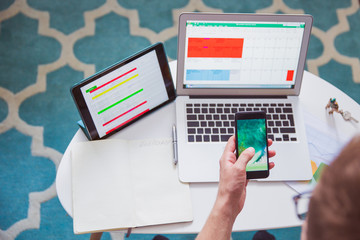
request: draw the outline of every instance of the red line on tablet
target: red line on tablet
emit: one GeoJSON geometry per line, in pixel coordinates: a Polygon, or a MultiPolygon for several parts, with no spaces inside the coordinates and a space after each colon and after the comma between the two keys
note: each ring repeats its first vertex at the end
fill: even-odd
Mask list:
{"type": "Polygon", "coordinates": [[[136,67],[123,74],[113,79],[108,82],[107,82],[100,86],[90,91],[90,93],[92,93],[97,90],[105,86],[118,79],[136,70],[137,69],[136,67]]]}
{"type": "Polygon", "coordinates": [[[146,110],[137,115],[123,123],[116,127],[106,132],[106,134],[108,134],[113,131],[128,123],[144,114],[150,110],[148,109],[146,109],[146,110]]]}
{"type": "Polygon", "coordinates": [[[139,107],[148,102],[146,101],[143,102],[127,111],[114,118],[107,122],[102,125],[104,126],[123,116],[139,107]]]}

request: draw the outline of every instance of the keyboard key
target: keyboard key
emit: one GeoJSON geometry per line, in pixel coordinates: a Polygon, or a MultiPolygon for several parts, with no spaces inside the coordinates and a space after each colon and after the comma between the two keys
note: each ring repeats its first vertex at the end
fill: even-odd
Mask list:
{"type": "Polygon", "coordinates": [[[202,126],[200,127],[207,127],[207,122],[205,121],[201,121],[200,125],[202,126]]]}
{"type": "Polygon", "coordinates": [[[187,120],[197,120],[197,119],[196,115],[187,115],[187,120]]]}
{"type": "Polygon", "coordinates": [[[280,132],[283,133],[295,133],[295,128],[291,128],[283,127],[285,128],[280,128],[280,132]]]}
{"type": "Polygon", "coordinates": [[[240,104],[240,107],[246,107],[246,104],[242,104],[244,103],[240,104]]]}
{"type": "Polygon", "coordinates": [[[226,132],[226,128],[220,128],[220,133],[222,134],[226,134],[227,130],[226,132]]]}
{"type": "Polygon", "coordinates": [[[188,103],[187,102],[186,107],[192,107],[194,105],[190,103],[188,103]]]}
{"type": "Polygon", "coordinates": [[[209,121],[208,124],[209,127],[214,127],[215,126],[215,122],[213,121],[209,121]]]}
{"type": "Polygon", "coordinates": [[[195,134],[196,130],[195,128],[188,128],[188,134],[195,134]]]}
{"type": "Polygon", "coordinates": [[[297,141],[297,139],[298,138],[294,137],[289,140],[293,141],[297,141]]]}
{"type": "Polygon", "coordinates": [[[250,107],[254,107],[254,104],[250,103],[247,105],[250,107]]]}
{"type": "Polygon", "coordinates": [[[246,111],[252,111],[254,109],[250,108],[246,108],[246,111]]]}
{"type": "Polygon", "coordinates": [[[211,134],[211,129],[209,128],[205,128],[205,134],[211,134]]]}
{"type": "Polygon", "coordinates": [[[210,104],[210,107],[216,107],[216,104],[212,104],[214,103],[210,104]]]}
{"type": "Polygon", "coordinates": [[[203,138],[204,142],[210,142],[210,136],[208,135],[204,135],[203,138]]]}
{"type": "Polygon", "coordinates": [[[289,122],[288,121],[284,121],[282,122],[283,126],[288,127],[289,126],[289,122]]]}
{"type": "Polygon", "coordinates": [[[203,108],[202,107],[201,112],[206,114],[207,112],[208,114],[208,109],[207,108],[203,108]]]}
{"type": "Polygon", "coordinates": [[[198,115],[198,119],[201,120],[205,120],[205,116],[201,114],[202,115],[198,115]]]}
{"type": "Polygon", "coordinates": [[[225,108],[224,111],[224,113],[230,113],[230,108],[225,108]]]}
{"type": "Polygon", "coordinates": [[[230,126],[234,127],[235,126],[235,122],[233,121],[229,123],[232,125],[230,126]]]}
{"type": "Polygon", "coordinates": [[[284,120],[285,118],[286,120],[286,115],[284,114],[280,114],[280,119],[284,120]]]}
{"type": "Polygon", "coordinates": [[[200,107],[200,104],[194,104],[195,107],[200,107]]]}
{"type": "Polygon", "coordinates": [[[213,119],[216,120],[220,120],[220,115],[213,115],[213,119]]]}
{"type": "Polygon", "coordinates": [[[208,107],[208,104],[206,103],[204,103],[200,106],[204,107],[208,107]]]}
{"type": "Polygon", "coordinates": [[[270,106],[272,107],[276,107],[276,104],[275,103],[271,103],[270,106]]]}
{"type": "Polygon", "coordinates": [[[279,119],[279,115],[275,114],[272,115],[273,120],[278,120],[279,119]]]}
{"type": "Polygon", "coordinates": [[[206,120],[212,120],[213,119],[211,114],[207,114],[206,116],[206,120]]]}
{"type": "Polygon", "coordinates": [[[277,138],[274,140],[278,141],[282,141],[282,138],[277,138]]]}
{"type": "Polygon", "coordinates": [[[224,121],[223,124],[224,127],[229,127],[230,126],[230,122],[228,121],[224,121]]]}
{"type": "Polygon", "coordinates": [[[225,107],[231,107],[231,104],[225,104],[225,107]]]}
{"type": "Polygon", "coordinates": [[[234,132],[234,128],[227,128],[229,134],[233,134],[234,132]]]}
{"type": "Polygon", "coordinates": [[[283,103],[279,103],[278,105],[279,107],[283,107],[285,105],[283,103]]]}
{"type": "Polygon", "coordinates": [[[292,108],[283,108],[283,112],[286,113],[292,113],[292,111],[293,113],[292,108]]]}
{"type": "Polygon", "coordinates": [[[281,113],[282,112],[281,108],[277,108],[275,109],[276,113],[281,113]]]}
{"type": "Polygon", "coordinates": [[[196,142],[202,142],[202,136],[200,135],[196,135],[196,142]]]}
{"type": "Polygon", "coordinates": [[[219,129],[217,128],[213,128],[212,130],[213,134],[218,134],[219,133],[219,129]]]}
{"type": "Polygon", "coordinates": [[[271,120],[272,119],[272,115],[268,114],[266,116],[267,120],[271,120]]]}
{"type": "Polygon", "coordinates": [[[221,115],[221,120],[227,120],[227,115],[223,115],[225,114],[221,115]]]}
{"type": "Polygon", "coordinates": [[[222,122],[221,121],[217,121],[215,122],[216,126],[217,127],[221,127],[222,126],[222,122]]]}
{"type": "Polygon", "coordinates": [[[268,138],[274,141],[274,135],[270,134],[269,133],[268,138]]]}
{"type": "Polygon", "coordinates": [[[232,108],[231,111],[231,113],[236,113],[237,112],[237,108],[232,108]]]}
{"type": "Polygon", "coordinates": [[[273,133],[279,133],[279,128],[272,128],[273,133]]]}
{"type": "Polygon", "coordinates": [[[286,103],[285,106],[289,107],[290,106],[291,108],[292,104],[290,103],[286,103]]]}
{"type": "Polygon", "coordinates": [[[214,142],[219,142],[219,136],[217,135],[211,135],[211,141],[214,142]]]}
{"type": "Polygon", "coordinates": [[[218,113],[223,113],[223,109],[221,108],[217,108],[216,111],[218,113]]]}
{"type": "Polygon", "coordinates": [[[232,114],[228,115],[228,117],[229,120],[234,120],[235,118],[236,117],[232,114]]]}
{"type": "Polygon", "coordinates": [[[268,108],[268,113],[274,113],[274,108],[268,108]]]}
{"type": "Polygon", "coordinates": [[[223,104],[217,104],[218,107],[223,107],[225,105],[223,104]]]}
{"type": "Polygon", "coordinates": [[[239,108],[240,113],[241,111],[245,111],[245,108],[239,108]]]}
{"type": "Polygon", "coordinates": [[[292,114],[288,114],[287,116],[290,123],[290,126],[294,126],[294,119],[292,114]]]}
{"type": "Polygon", "coordinates": [[[221,135],[221,141],[223,142],[227,142],[228,140],[231,136],[232,135],[221,135]]]}
{"type": "Polygon", "coordinates": [[[271,121],[266,122],[269,124],[267,125],[271,127],[274,126],[274,123],[275,122],[271,121]]]}
{"type": "Polygon", "coordinates": [[[200,113],[200,108],[194,108],[194,113],[200,113]]]}
{"type": "Polygon", "coordinates": [[[267,134],[272,133],[272,129],[271,128],[267,128],[267,133],[269,133],[267,134]]]}
{"type": "Polygon", "coordinates": [[[216,112],[215,108],[210,108],[209,111],[211,113],[215,113],[216,112]]]}
{"type": "Polygon", "coordinates": [[[188,135],[188,142],[194,142],[194,135],[188,135]]]}
{"type": "Polygon", "coordinates": [[[192,108],[188,108],[187,107],[186,112],[191,114],[192,112],[193,114],[193,109],[192,108]]]}
{"type": "Polygon", "coordinates": [[[261,107],[261,105],[262,104],[258,103],[254,105],[257,107],[261,107]]]}
{"type": "Polygon", "coordinates": [[[203,134],[204,133],[204,129],[202,128],[198,128],[197,130],[197,134],[203,134]]]}
{"type": "Polygon", "coordinates": [[[281,127],[282,126],[281,121],[275,121],[275,125],[278,127],[281,127]]]}
{"type": "Polygon", "coordinates": [[[199,122],[195,121],[188,121],[187,124],[188,127],[199,127],[199,122]]]}

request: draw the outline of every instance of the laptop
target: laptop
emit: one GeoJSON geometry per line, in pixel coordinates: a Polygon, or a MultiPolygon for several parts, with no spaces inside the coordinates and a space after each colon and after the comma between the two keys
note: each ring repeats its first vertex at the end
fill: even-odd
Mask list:
{"type": "Polygon", "coordinates": [[[251,111],[262,110],[267,113],[268,137],[273,139],[274,144],[269,148],[276,150],[277,155],[271,159],[275,164],[275,168],[270,171],[270,176],[264,181],[280,181],[309,180],[312,176],[311,166],[307,144],[304,122],[298,96],[300,91],[306,56],[312,25],[312,17],[308,15],[226,14],[203,13],[183,13],[179,19],[177,75],[176,124],[177,130],[179,179],[183,182],[219,182],[219,160],[229,137],[234,134],[234,114],[239,111],[251,111]]]}

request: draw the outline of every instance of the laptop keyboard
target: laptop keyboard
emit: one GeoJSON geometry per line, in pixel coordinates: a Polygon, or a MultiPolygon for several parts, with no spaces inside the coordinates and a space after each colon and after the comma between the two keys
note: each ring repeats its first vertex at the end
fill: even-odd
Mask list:
{"type": "Polygon", "coordinates": [[[297,141],[292,107],[292,103],[230,103],[226,104],[204,103],[196,103],[198,104],[187,103],[186,106],[187,128],[187,134],[188,142],[227,142],[230,136],[234,135],[235,129],[235,113],[241,111],[257,111],[262,110],[266,112],[268,137],[274,141],[285,142],[297,141]]]}

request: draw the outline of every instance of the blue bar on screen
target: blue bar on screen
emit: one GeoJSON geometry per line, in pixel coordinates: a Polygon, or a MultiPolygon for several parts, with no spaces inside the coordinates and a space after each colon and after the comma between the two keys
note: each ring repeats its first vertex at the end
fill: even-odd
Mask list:
{"type": "Polygon", "coordinates": [[[212,81],[210,80],[217,81],[229,81],[230,79],[230,70],[187,70],[186,73],[186,80],[192,80],[196,81],[197,80],[202,81],[200,80],[212,81]]]}

